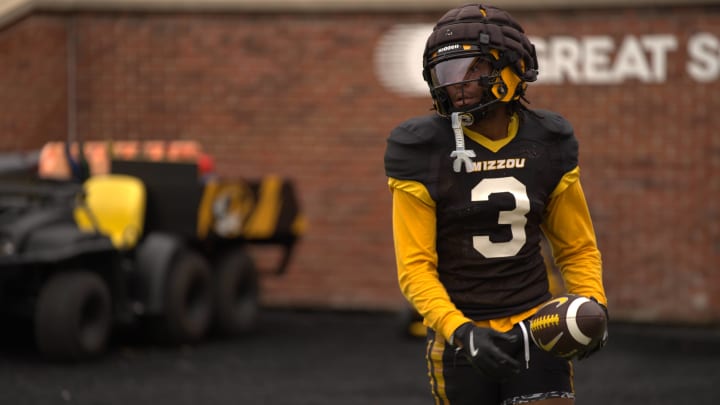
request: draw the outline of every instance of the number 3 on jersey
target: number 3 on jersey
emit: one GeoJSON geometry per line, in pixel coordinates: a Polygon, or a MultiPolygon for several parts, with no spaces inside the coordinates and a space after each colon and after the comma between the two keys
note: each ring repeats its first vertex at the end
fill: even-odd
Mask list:
{"type": "Polygon", "coordinates": [[[526,214],[530,211],[530,204],[525,185],[513,177],[504,177],[500,178],[489,178],[481,180],[472,190],[471,195],[472,201],[488,201],[491,194],[510,193],[517,204],[513,210],[499,212],[498,219],[498,225],[510,225],[512,238],[505,242],[492,242],[489,236],[483,235],[473,235],[473,247],[486,258],[498,258],[514,256],[519,252],[526,242],[525,226],[527,222],[526,214]]]}

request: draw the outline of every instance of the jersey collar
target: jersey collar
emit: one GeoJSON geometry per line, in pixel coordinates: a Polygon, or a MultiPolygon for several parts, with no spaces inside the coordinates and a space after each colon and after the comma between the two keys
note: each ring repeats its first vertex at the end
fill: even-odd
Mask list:
{"type": "Polygon", "coordinates": [[[492,152],[496,152],[509,143],[517,134],[519,126],[519,118],[517,114],[513,114],[508,125],[508,136],[499,140],[492,140],[477,132],[471,130],[466,127],[463,127],[464,134],[475,142],[481,145],[492,152]]]}

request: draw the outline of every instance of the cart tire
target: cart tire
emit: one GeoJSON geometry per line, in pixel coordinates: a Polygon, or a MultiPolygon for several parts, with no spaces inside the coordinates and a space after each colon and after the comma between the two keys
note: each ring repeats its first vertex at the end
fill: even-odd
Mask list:
{"type": "Polygon", "coordinates": [[[35,340],[39,350],[49,357],[64,360],[79,360],[91,358],[101,354],[105,351],[111,329],[112,317],[111,296],[107,285],[99,275],[85,271],[67,273],[59,273],[51,277],[41,288],[36,305],[34,320],[35,340]]]}
{"type": "Polygon", "coordinates": [[[211,274],[209,266],[203,256],[193,252],[182,252],[176,257],[166,279],[166,286],[164,299],[163,334],[172,343],[189,343],[198,341],[204,337],[209,327],[212,315],[213,304],[212,299],[211,274]]]}
{"type": "Polygon", "coordinates": [[[235,248],[222,256],[217,263],[214,278],[214,284],[216,304],[215,309],[215,326],[220,334],[234,336],[248,333],[256,327],[259,311],[259,279],[253,259],[243,250],[235,248]]]}

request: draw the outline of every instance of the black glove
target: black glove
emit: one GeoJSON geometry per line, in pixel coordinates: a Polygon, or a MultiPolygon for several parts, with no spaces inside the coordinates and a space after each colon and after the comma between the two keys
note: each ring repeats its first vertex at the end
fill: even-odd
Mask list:
{"type": "MultiPolygon", "coordinates": [[[[601,339],[587,349],[582,352],[577,354],[577,360],[583,360],[593,355],[603,348],[607,344],[608,338],[608,332],[607,325],[605,331],[601,339]]],[[[606,321],[609,322],[609,316],[607,307],[604,305],[599,303],[593,296],[589,298],[599,304],[604,311],[606,317],[606,321]]]]}
{"type": "Polygon", "coordinates": [[[456,351],[462,353],[474,367],[488,377],[502,380],[520,372],[521,365],[519,361],[511,356],[508,352],[517,352],[519,348],[517,335],[498,332],[492,329],[475,326],[471,321],[459,326],[453,335],[453,342],[457,347],[456,351]],[[501,346],[508,349],[503,350],[501,346]]]}

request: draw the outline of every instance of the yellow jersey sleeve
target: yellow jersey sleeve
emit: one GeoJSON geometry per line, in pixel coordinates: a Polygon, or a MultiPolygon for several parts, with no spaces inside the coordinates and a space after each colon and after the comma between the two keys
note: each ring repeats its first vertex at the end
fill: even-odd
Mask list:
{"type": "Polygon", "coordinates": [[[601,303],[607,306],[607,301],[602,280],[602,264],[601,255],[597,245],[594,228],[579,177],[579,168],[576,168],[565,175],[551,196],[547,209],[547,214],[542,226],[551,247],[555,263],[559,269],[568,292],[597,299],[601,303]]]}
{"type": "Polygon", "coordinates": [[[390,178],[388,183],[392,194],[392,220],[399,286],[403,294],[424,319],[425,324],[449,340],[457,327],[470,320],[463,315],[452,302],[439,279],[437,268],[435,203],[424,186],[418,182],[390,178]]]}

